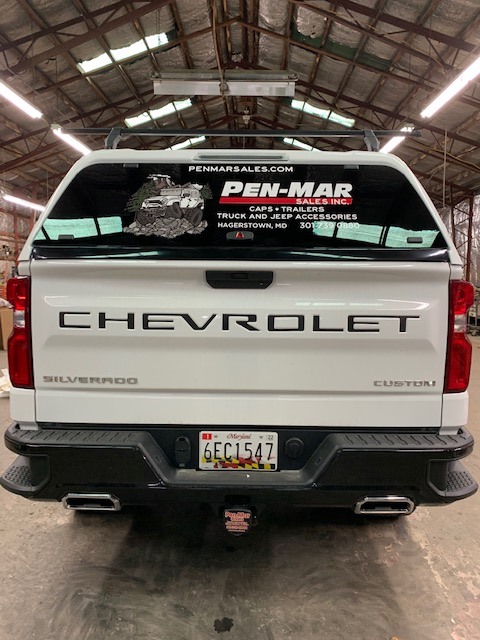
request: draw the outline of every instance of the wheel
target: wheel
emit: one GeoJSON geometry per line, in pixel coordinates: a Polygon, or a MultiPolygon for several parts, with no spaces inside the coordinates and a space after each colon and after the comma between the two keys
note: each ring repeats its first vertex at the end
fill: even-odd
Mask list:
{"type": "Polygon", "coordinates": [[[176,219],[181,219],[183,216],[183,211],[179,204],[179,203],[176,202],[171,205],[167,207],[167,217],[173,218],[176,219]]]}
{"type": "Polygon", "coordinates": [[[197,208],[186,211],[184,217],[194,226],[198,226],[202,220],[203,216],[203,213],[201,209],[197,208]]]}

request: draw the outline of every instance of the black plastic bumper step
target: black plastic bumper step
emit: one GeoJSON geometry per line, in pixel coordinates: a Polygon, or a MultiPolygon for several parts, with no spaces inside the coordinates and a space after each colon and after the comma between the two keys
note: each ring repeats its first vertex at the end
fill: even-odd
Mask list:
{"type": "Polygon", "coordinates": [[[48,460],[46,456],[36,456],[32,458],[25,456],[19,456],[6,470],[0,480],[2,485],[6,489],[26,496],[35,494],[47,484],[50,476],[48,466],[48,460]]]}
{"type": "Polygon", "coordinates": [[[20,464],[17,460],[5,471],[3,477],[5,482],[7,482],[13,485],[18,485],[26,488],[28,487],[32,487],[32,481],[30,467],[24,464],[20,464]]]}
{"type": "Polygon", "coordinates": [[[478,487],[477,483],[471,475],[460,462],[456,462],[451,470],[450,469],[447,475],[447,482],[445,494],[452,497],[459,495],[462,495],[467,492],[472,492],[478,487]]]}

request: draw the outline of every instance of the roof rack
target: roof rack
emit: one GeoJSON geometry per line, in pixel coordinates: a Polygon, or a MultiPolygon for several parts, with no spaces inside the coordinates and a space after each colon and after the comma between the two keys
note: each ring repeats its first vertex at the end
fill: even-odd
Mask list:
{"type": "Polygon", "coordinates": [[[375,130],[371,129],[355,130],[295,130],[245,129],[241,130],[221,129],[182,129],[132,128],[112,127],[114,128],[73,128],[61,129],[66,133],[77,135],[106,135],[105,149],[116,149],[122,137],[137,136],[168,137],[202,136],[211,137],[278,137],[335,138],[360,137],[364,139],[368,151],[379,151],[379,137],[420,137],[422,132],[416,128],[408,131],[394,130],[375,130]]]}

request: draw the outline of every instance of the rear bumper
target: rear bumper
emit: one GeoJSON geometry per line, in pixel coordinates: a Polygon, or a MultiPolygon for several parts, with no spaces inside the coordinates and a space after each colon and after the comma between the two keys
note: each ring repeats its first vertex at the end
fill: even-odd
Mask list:
{"type": "Polygon", "coordinates": [[[418,505],[447,503],[471,496],[479,487],[459,461],[473,450],[473,437],[465,430],[454,436],[443,436],[431,433],[327,432],[323,430],[302,431],[290,429],[278,430],[281,443],[290,437],[306,433],[307,443],[305,457],[297,462],[280,458],[280,471],[273,472],[237,471],[199,471],[193,466],[197,457],[195,437],[201,429],[191,427],[182,431],[175,427],[159,427],[146,430],[118,428],[43,428],[37,431],[23,430],[13,423],[5,434],[6,446],[19,456],[0,479],[0,484],[6,489],[28,498],[40,500],[62,500],[67,493],[110,493],[124,505],[156,503],[162,501],[189,500],[222,504],[240,496],[256,504],[278,502],[301,505],[352,507],[365,496],[403,495],[418,505]],[[189,468],[180,468],[172,458],[171,446],[178,434],[187,432],[192,436],[192,461],[189,468]]]}

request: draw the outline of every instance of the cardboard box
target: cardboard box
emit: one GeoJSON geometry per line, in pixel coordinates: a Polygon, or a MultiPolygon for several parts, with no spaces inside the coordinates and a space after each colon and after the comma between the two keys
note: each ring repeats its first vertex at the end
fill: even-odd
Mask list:
{"type": "Polygon", "coordinates": [[[8,307],[0,307],[0,348],[6,351],[8,338],[13,330],[13,310],[8,307]]]}

